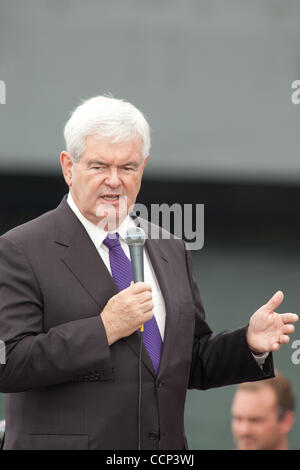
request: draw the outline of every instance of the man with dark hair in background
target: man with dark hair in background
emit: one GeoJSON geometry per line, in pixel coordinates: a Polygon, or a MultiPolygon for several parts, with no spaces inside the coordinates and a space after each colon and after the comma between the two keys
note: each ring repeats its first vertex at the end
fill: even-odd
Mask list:
{"type": "Polygon", "coordinates": [[[238,450],[288,450],[288,435],[293,425],[295,417],[295,400],[294,395],[290,381],[276,370],[275,377],[261,382],[249,382],[238,385],[232,404],[232,433],[238,450]]]}

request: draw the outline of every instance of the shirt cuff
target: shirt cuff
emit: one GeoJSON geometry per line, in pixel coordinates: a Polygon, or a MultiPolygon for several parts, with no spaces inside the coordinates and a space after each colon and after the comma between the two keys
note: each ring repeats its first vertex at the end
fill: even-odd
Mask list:
{"type": "Polygon", "coordinates": [[[258,365],[259,366],[262,368],[262,365],[263,367],[265,361],[269,354],[269,352],[267,352],[261,355],[255,355],[253,352],[252,354],[258,365]]]}

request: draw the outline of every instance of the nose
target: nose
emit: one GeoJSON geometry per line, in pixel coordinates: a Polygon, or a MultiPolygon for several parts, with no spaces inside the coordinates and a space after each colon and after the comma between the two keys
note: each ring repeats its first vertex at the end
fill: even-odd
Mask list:
{"type": "Polygon", "coordinates": [[[118,174],[118,170],[112,168],[107,176],[106,175],[105,181],[106,185],[112,188],[116,188],[120,186],[121,182],[118,174]]]}
{"type": "Polygon", "coordinates": [[[250,423],[246,420],[241,420],[237,426],[236,424],[236,430],[239,434],[240,435],[246,435],[251,434],[252,427],[250,423]]]}

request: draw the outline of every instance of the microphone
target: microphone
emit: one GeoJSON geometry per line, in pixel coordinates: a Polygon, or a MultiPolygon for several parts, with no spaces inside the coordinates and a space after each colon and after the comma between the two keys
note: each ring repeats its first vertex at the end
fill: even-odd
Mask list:
{"type": "MultiPolygon", "coordinates": [[[[146,235],[142,228],[136,227],[132,227],[128,229],[124,238],[129,247],[133,273],[134,282],[144,282],[144,272],[143,249],[146,239],[146,235]]],[[[138,409],[137,416],[138,414],[137,431],[138,439],[137,446],[138,450],[141,450],[141,428],[142,406],[142,355],[143,345],[142,347],[143,340],[144,324],[140,328],[139,360],[138,367],[138,409]]]]}
{"type": "Polygon", "coordinates": [[[143,249],[146,239],[146,235],[143,229],[136,227],[132,227],[128,229],[124,238],[129,247],[133,273],[134,282],[144,282],[144,270],[143,249]]]}

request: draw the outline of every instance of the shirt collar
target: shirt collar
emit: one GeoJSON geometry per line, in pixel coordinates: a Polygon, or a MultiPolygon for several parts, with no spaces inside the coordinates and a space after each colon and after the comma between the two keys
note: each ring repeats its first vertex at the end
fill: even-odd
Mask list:
{"type": "MultiPolygon", "coordinates": [[[[67,197],[67,202],[75,214],[83,225],[89,235],[97,249],[101,246],[104,240],[109,232],[106,231],[96,225],[90,221],[82,214],[74,201],[70,192],[67,197]]],[[[133,220],[128,214],[121,224],[112,232],[119,232],[120,237],[123,241],[127,231],[129,227],[136,226],[133,220]]]]}

